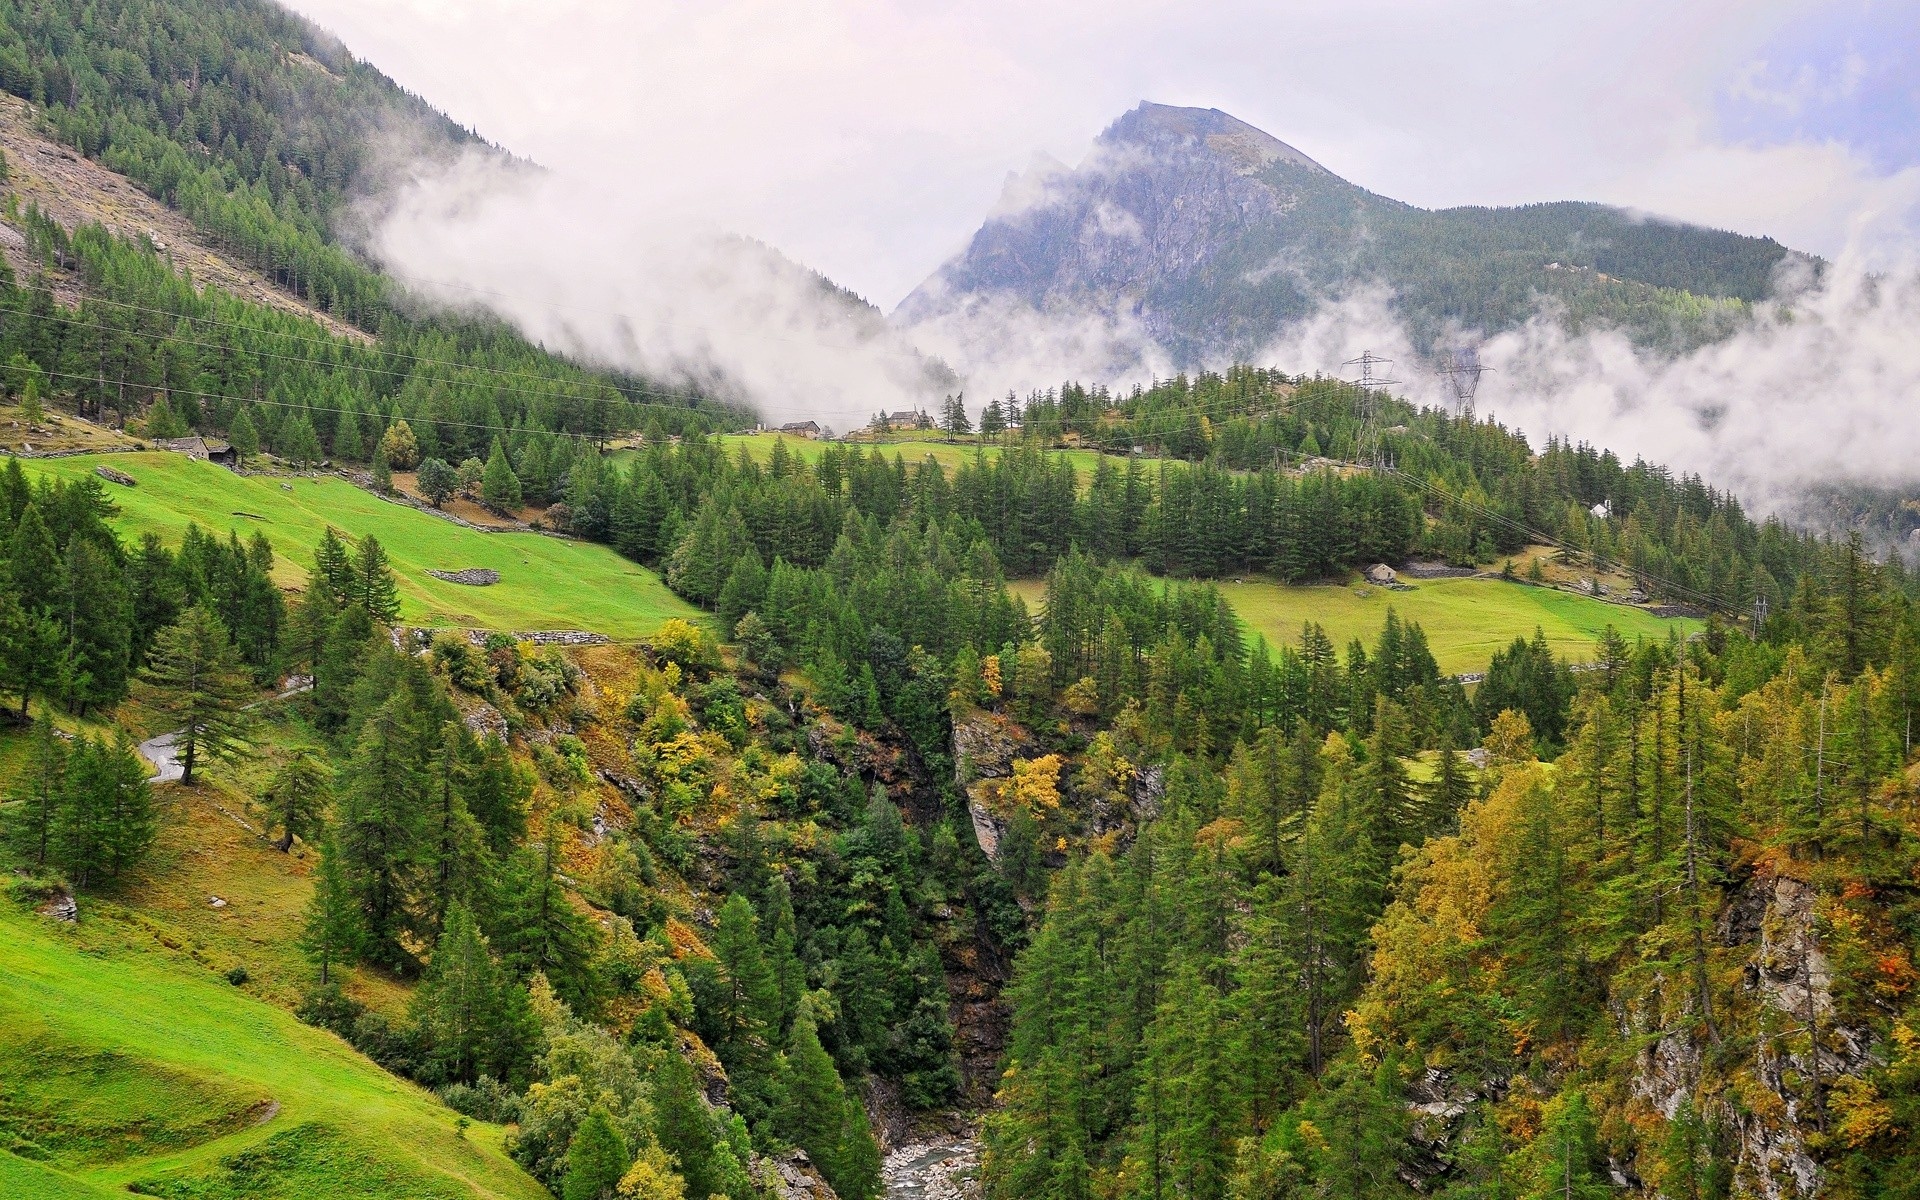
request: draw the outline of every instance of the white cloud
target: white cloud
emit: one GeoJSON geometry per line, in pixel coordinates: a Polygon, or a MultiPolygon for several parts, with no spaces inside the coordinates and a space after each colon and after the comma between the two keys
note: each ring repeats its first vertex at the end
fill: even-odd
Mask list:
{"type": "MultiPolygon", "coordinates": [[[[1545,318],[1489,344],[1484,405],[1538,435],[1564,432],[1768,492],[1816,477],[1913,479],[1920,446],[1903,413],[1920,382],[1911,342],[1920,314],[1913,285],[1868,279],[1912,263],[1920,165],[1887,175],[1860,148],[1838,142],[1736,143],[1720,135],[1715,104],[1727,97],[1792,109],[1857,86],[1857,66],[1778,79],[1754,68],[1777,33],[1844,10],[1803,0],[1579,0],[1527,7],[1504,0],[1364,0],[1336,6],[1305,0],[1047,2],[854,0],[800,6],[765,0],[291,0],[360,54],[493,140],[552,169],[549,179],[504,190],[470,172],[424,178],[380,235],[380,249],[402,272],[450,281],[445,298],[482,297],[539,337],[650,370],[690,370],[718,362],[773,414],[808,408],[842,422],[903,401],[902,360],[759,257],[710,249],[723,230],[759,237],[889,307],[959,248],[994,205],[1023,207],[1114,118],[1142,99],[1226,109],[1372,190],[1427,206],[1589,198],[1752,233],[1844,260],[1828,289],[1764,313],[1752,333],[1673,362],[1647,356],[1606,334],[1574,338],[1545,318]]],[[[914,331],[928,350],[977,367],[969,399],[1107,371],[1138,379],[1171,367],[1129,313],[1048,314],[996,300],[975,302],[966,327],[914,331]]],[[[1412,361],[1381,294],[1363,291],[1276,335],[1270,359],[1296,369],[1332,369],[1364,348],[1412,361]]]]}
{"type": "Polygon", "coordinates": [[[807,5],[727,0],[691,5],[625,0],[292,0],[360,53],[485,135],[570,177],[605,176],[632,193],[636,215],[701,219],[765,239],[888,307],[958,248],[1037,149],[1074,162],[1104,125],[1142,99],[1224,108],[1376,191],[1426,205],[1595,198],[1793,238],[1804,248],[1833,255],[1845,244],[1848,218],[1878,184],[1862,160],[1840,147],[1731,151],[1714,136],[1712,103],[1747,72],[1775,30],[1823,6],[1795,0],[1580,0],[1530,7],[1499,0],[1326,4],[1305,0],[1223,0],[1201,8],[1168,0],[1110,2],[854,0],[807,5]]]}

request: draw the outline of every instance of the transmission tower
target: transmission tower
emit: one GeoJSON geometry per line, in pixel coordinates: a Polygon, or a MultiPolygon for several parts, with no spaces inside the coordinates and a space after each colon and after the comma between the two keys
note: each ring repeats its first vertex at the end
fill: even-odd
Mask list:
{"type": "Polygon", "coordinates": [[[1454,399],[1455,416],[1469,421],[1473,419],[1475,398],[1482,374],[1494,369],[1481,364],[1475,347],[1467,346],[1454,349],[1443,360],[1441,369],[1454,399]]]}
{"type": "Polygon", "coordinates": [[[1358,368],[1358,378],[1345,381],[1357,389],[1357,406],[1361,428],[1355,451],[1355,462],[1376,469],[1385,465],[1381,425],[1382,417],[1379,390],[1399,382],[1384,375],[1384,368],[1392,366],[1391,361],[1365,351],[1360,357],[1343,363],[1343,367],[1358,368]]]}

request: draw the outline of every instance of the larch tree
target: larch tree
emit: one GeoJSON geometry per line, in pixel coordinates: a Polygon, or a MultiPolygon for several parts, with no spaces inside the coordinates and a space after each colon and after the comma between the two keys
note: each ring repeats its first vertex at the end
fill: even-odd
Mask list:
{"type": "Polygon", "coordinates": [[[252,684],[222,622],[206,607],[197,604],[157,636],[142,682],[142,699],[176,729],[175,750],[182,760],[182,786],[192,785],[195,771],[204,759],[227,759],[247,745],[252,724],[245,709],[253,693],[252,684]]]}
{"type": "Polygon", "coordinates": [[[364,940],[364,931],[359,904],[347,875],[342,853],[336,840],[329,834],[321,844],[314,889],[306,910],[305,922],[297,945],[318,968],[322,988],[332,986],[332,968],[357,963],[364,940]]]}
{"type": "Polygon", "coordinates": [[[276,768],[255,804],[268,828],[279,827],[280,833],[271,844],[282,853],[289,852],[296,837],[311,843],[323,826],[331,793],[332,772],[320,755],[304,747],[296,750],[276,768]]]}
{"type": "Polygon", "coordinates": [[[400,607],[397,586],[389,559],[384,549],[374,536],[368,535],[360,540],[354,556],[352,596],[374,620],[389,626],[399,619],[400,607]]]}

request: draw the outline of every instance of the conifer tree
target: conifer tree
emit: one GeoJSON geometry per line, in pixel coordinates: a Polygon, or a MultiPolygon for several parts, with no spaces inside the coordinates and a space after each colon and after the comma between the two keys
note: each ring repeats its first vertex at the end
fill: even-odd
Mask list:
{"type": "Polygon", "coordinates": [[[420,926],[414,900],[419,893],[421,829],[426,791],[419,744],[412,727],[414,716],[408,693],[402,691],[379,705],[367,719],[358,736],[341,794],[337,825],[344,870],[359,907],[366,934],[364,953],[389,967],[402,968],[411,960],[401,940],[420,926]]]}
{"type": "Polygon", "coordinates": [[[662,1147],[671,1155],[690,1196],[708,1196],[724,1192],[724,1177],[715,1153],[715,1131],[692,1068],[674,1043],[657,1052],[651,1075],[655,1133],[662,1147]]]}
{"type": "Polygon", "coordinates": [[[328,833],[321,842],[313,892],[306,909],[304,926],[298,943],[300,950],[319,968],[319,984],[324,988],[332,985],[332,971],[335,966],[349,966],[358,961],[365,935],[359,904],[348,879],[345,858],[335,837],[328,833]]]}
{"type": "Polygon", "coordinates": [[[831,1060],[820,1044],[812,1015],[804,1010],[796,1018],[785,1057],[784,1097],[775,1122],[781,1136],[806,1150],[837,1194],[850,1200],[872,1200],[880,1194],[879,1156],[862,1106],[849,1098],[831,1060]]]}
{"type": "Polygon", "coordinates": [[[592,928],[567,898],[556,876],[554,834],[551,830],[538,844],[525,847],[512,856],[503,874],[494,943],[508,969],[521,980],[539,971],[576,1012],[592,1012],[596,999],[591,960],[593,948],[592,928]]]}
{"type": "Polygon", "coordinates": [[[440,748],[432,763],[423,851],[432,873],[428,900],[430,933],[438,935],[451,905],[475,902],[486,885],[487,862],[486,835],[468,809],[466,795],[471,769],[469,746],[471,739],[459,722],[449,721],[443,727],[440,748]]]}
{"type": "Polygon", "coordinates": [[[60,802],[55,812],[52,834],[55,864],[79,887],[87,887],[120,876],[144,855],[154,839],[156,827],[145,764],[124,741],[111,743],[83,737],[76,741],[67,763],[60,802]]]}
{"type": "Polygon", "coordinates": [[[65,791],[65,774],[69,755],[66,744],[56,733],[50,717],[44,714],[34,724],[29,738],[27,754],[19,772],[7,787],[6,796],[14,804],[7,821],[8,841],[21,856],[37,866],[47,866],[53,849],[53,832],[65,791]]]}
{"type": "Polygon", "coordinates": [[[447,911],[445,921],[420,987],[411,1001],[411,1014],[433,1073],[440,1080],[473,1084],[484,1070],[501,1058],[499,1042],[512,1032],[506,1027],[505,983],[467,906],[456,901],[447,911]]]}
{"type": "Polygon", "coordinates": [[[208,609],[197,604],[156,637],[148,668],[142,675],[142,699],[170,724],[179,727],[174,746],[183,766],[181,783],[190,787],[202,759],[229,759],[247,745],[252,725],[245,710],[253,690],[223,623],[208,609]]]}
{"type": "Polygon", "coordinates": [[[575,1130],[567,1151],[567,1164],[561,1192],[562,1200],[616,1200],[616,1190],[631,1161],[625,1141],[606,1109],[596,1105],[575,1130]]]}
{"type": "Polygon", "coordinates": [[[392,467],[386,442],[384,437],[374,451],[370,464],[369,473],[375,490],[383,496],[393,491],[392,467]]]}
{"type": "Polygon", "coordinates": [[[361,538],[355,553],[353,566],[352,599],[358,602],[375,621],[390,625],[398,620],[400,608],[397,586],[386,552],[375,537],[370,534],[361,538]]]}
{"type": "Polygon", "coordinates": [[[770,1100],[775,1048],[772,1031],[778,1021],[780,1004],[779,986],[759,938],[757,920],[745,896],[736,891],[721,908],[711,943],[720,973],[711,991],[715,1010],[705,1018],[714,1026],[714,1046],[735,1080],[750,1121],[760,1118],[770,1100]]]}
{"type": "Polygon", "coordinates": [[[500,438],[495,436],[483,473],[481,483],[481,497],[486,506],[499,512],[508,513],[518,510],[523,502],[521,485],[509,462],[500,438]]]}
{"type": "Polygon", "coordinates": [[[327,592],[334,608],[344,606],[352,600],[354,593],[354,574],[352,554],[333,526],[327,525],[315,552],[315,565],[308,578],[308,593],[323,589],[327,592]]]}
{"type": "Polygon", "coordinates": [[[239,464],[244,465],[246,460],[257,455],[260,448],[260,440],[256,426],[247,408],[242,407],[228,427],[228,440],[234,451],[239,464]]]}
{"type": "Polygon", "coordinates": [[[288,853],[296,837],[312,843],[323,826],[331,792],[331,771],[319,755],[306,748],[299,748],[276,768],[256,805],[268,830],[277,826],[281,831],[271,844],[282,853],[288,853]]]}

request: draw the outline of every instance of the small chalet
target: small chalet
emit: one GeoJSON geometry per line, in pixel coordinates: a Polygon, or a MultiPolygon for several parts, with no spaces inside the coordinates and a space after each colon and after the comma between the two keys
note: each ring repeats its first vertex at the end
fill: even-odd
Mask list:
{"type": "Polygon", "coordinates": [[[803,421],[785,424],[779,427],[779,434],[794,436],[811,440],[821,437],[821,428],[814,420],[803,421]]]}
{"type": "Polygon", "coordinates": [[[891,432],[920,430],[932,428],[933,423],[929,415],[923,411],[907,411],[903,410],[888,414],[885,419],[886,429],[891,432]]]}
{"type": "Polygon", "coordinates": [[[183,438],[165,439],[156,439],[153,444],[158,449],[182,453],[193,459],[215,463],[232,468],[238,465],[238,454],[228,442],[215,438],[192,436],[183,438]]]}

